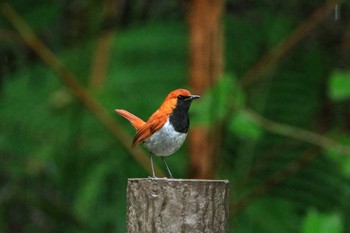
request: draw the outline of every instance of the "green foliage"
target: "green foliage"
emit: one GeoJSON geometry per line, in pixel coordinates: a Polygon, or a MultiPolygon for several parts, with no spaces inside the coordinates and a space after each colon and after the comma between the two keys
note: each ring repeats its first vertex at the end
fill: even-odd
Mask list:
{"type": "Polygon", "coordinates": [[[341,219],[340,215],[335,213],[333,214],[323,214],[318,211],[314,209],[310,209],[307,214],[304,220],[302,227],[302,233],[339,233],[343,232],[343,227],[341,219]]]}
{"type": "Polygon", "coordinates": [[[259,139],[259,138],[262,134],[262,129],[257,126],[251,119],[250,115],[248,114],[243,110],[240,110],[235,113],[229,125],[229,129],[233,132],[235,133],[236,137],[247,139],[259,139]]]}
{"type": "MultiPolygon", "coordinates": [[[[305,214],[310,206],[336,215],[340,219],[349,217],[348,213],[349,207],[345,200],[349,199],[349,180],[347,170],[347,158],[341,157],[336,153],[313,147],[305,143],[271,133],[267,127],[262,129],[253,124],[243,109],[239,108],[232,115],[225,141],[225,151],[223,159],[225,175],[232,177],[236,198],[234,202],[239,206],[244,204],[243,210],[234,216],[234,232],[302,232],[298,227],[303,223],[305,214]],[[276,205],[277,215],[272,207],[276,205]],[[263,200],[267,200],[265,205],[261,204],[263,200]],[[332,155],[323,156],[327,153],[332,155]]],[[[324,113],[327,83],[329,77],[333,72],[335,55],[323,44],[322,38],[306,40],[292,51],[267,73],[259,76],[257,82],[245,94],[247,102],[243,106],[247,105],[269,120],[312,131],[319,132],[319,126],[324,124],[337,125],[338,135],[336,142],[349,145],[349,141],[339,139],[339,132],[344,133],[347,138],[349,133],[344,128],[344,122],[343,118],[332,119],[327,123],[327,114],[333,113],[324,113]]],[[[247,12],[241,12],[245,17],[235,15],[228,19],[227,35],[230,39],[226,40],[228,52],[227,67],[242,75],[261,57],[260,52],[263,47],[273,48],[291,32],[298,19],[282,13],[271,13],[268,8],[264,10],[258,9],[251,15],[247,12]]],[[[337,80],[340,87],[335,92],[334,75],[330,81],[329,93],[341,92],[344,96],[349,86],[344,74],[341,81],[337,80]]],[[[343,232],[349,232],[349,228],[344,221],[343,232]]],[[[337,133],[333,132],[328,137],[333,137],[337,133]]]]}
{"type": "Polygon", "coordinates": [[[294,213],[297,209],[296,205],[291,202],[277,198],[263,198],[253,205],[247,208],[245,212],[235,220],[239,232],[282,232],[280,233],[298,232],[298,218],[296,218],[294,213]]]}
{"type": "MultiPolygon", "coordinates": [[[[49,228],[38,223],[8,218],[19,213],[10,207],[18,205],[18,210],[22,212],[23,219],[31,217],[31,212],[39,210],[44,217],[43,221],[52,224],[52,232],[97,232],[102,231],[125,232],[125,201],[126,180],[130,177],[146,177],[147,173],[127,154],[93,116],[85,110],[47,67],[39,64],[34,64],[29,67],[25,67],[7,76],[2,91],[0,115],[0,149],[3,162],[0,166],[3,187],[9,187],[10,191],[21,186],[11,197],[0,217],[0,224],[5,230],[12,224],[23,225],[22,232],[42,232],[49,228]],[[22,200],[20,196],[29,196],[31,198],[22,200]],[[28,213],[22,210],[28,208],[28,213]],[[23,182],[29,184],[23,186],[23,182]]],[[[118,35],[112,60],[104,93],[99,93],[99,98],[111,114],[115,114],[114,109],[118,107],[127,108],[146,119],[170,90],[183,85],[185,74],[186,45],[184,25],[174,22],[163,24],[155,24],[141,29],[135,28],[118,35]],[[156,63],[162,61],[162,66],[156,63]],[[174,39],[174,43],[167,42],[174,39]],[[148,94],[149,98],[142,98],[148,94]],[[169,52],[174,55],[169,57],[169,52]]],[[[88,81],[93,52],[93,43],[88,41],[75,48],[64,51],[60,56],[64,63],[80,78],[81,84],[88,81]]],[[[185,160],[183,149],[178,156],[170,159],[175,176],[183,177],[185,160]]],[[[118,120],[133,134],[133,130],[129,124],[116,116],[118,120]]]]}
{"type": "Polygon", "coordinates": [[[232,77],[228,75],[224,75],[215,85],[202,96],[199,102],[191,107],[191,110],[194,114],[193,120],[195,124],[201,125],[205,127],[208,127],[215,122],[222,121],[229,112],[232,105],[232,98],[238,105],[242,95],[242,94],[239,90],[237,83],[235,83],[232,77]],[[239,98],[234,98],[235,95],[239,98]]]}
{"type": "MultiPolygon", "coordinates": [[[[350,218],[350,161],[348,156],[341,156],[333,150],[325,150],[320,147],[271,132],[268,127],[257,126],[246,108],[254,111],[269,120],[325,135],[336,142],[349,145],[347,102],[349,98],[349,72],[334,71],[340,53],[329,47],[329,29],[324,25],[290,51],[266,73],[258,74],[257,81],[244,89],[240,88],[241,77],[262,57],[287,37],[317,5],[293,0],[281,3],[271,1],[239,3],[228,1],[237,11],[225,13],[225,73],[222,78],[191,107],[191,125],[209,127],[222,124],[223,140],[220,151],[215,160],[219,177],[231,180],[232,207],[231,232],[243,233],[250,232],[268,233],[283,232],[350,232],[350,224],[346,220],[350,218]]],[[[15,54],[14,68],[1,64],[0,117],[0,225],[0,232],[125,232],[125,201],[126,180],[130,177],[144,177],[148,175],[88,111],[75,98],[50,69],[25,49],[11,41],[0,44],[1,55],[15,54]]],[[[96,97],[125,129],[133,135],[134,130],[128,123],[114,113],[114,108],[125,108],[144,119],[148,118],[169,91],[179,87],[186,87],[188,72],[188,44],[186,24],[183,19],[160,14],[156,9],[160,9],[164,12],[177,6],[174,1],[149,9],[146,13],[152,14],[150,23],[139,21],[142,2],[138,0],[135,12],[131,12],[133,27],[118,30],[114,40],[106,81],[102,90],[95,92],[96,97]]],[[[71,31],[62,29],[74,24],[55,26],[62,23],[64,6],[58,6],[56,2],[41,1],[30,7],[19,0],[12,2],[23,14],[25,19],[54,49],[64,64],[85,84],[89,84],[96,46],[96,38],[90,36],[99,30],[99,23],[102,6],[97,2],[92,2],[81,17],[87,31],[66,47],[63,34],[71,31]]],[[[175,177],[186,177],[187,155],[186,144],[176,155],[168,159],[175,177]]],[[[1,20],[0,25],[9,30],[9,25],[1,20]]],[[[86,7],[83,3],[76,2],[75,7],[86,7]]]]}
{"type": "Polygon", "coordinates": [[[350,95],[350,71],[345,71],[343,72],[337,71],[332,74],[329,84],[329,94],[332,100],[338,101],[345,100],[349,99],[350,95]]]}
{"type": "MultiPolygon", "coordinates": [[[[338,151],[333,149],[334,148],[330,148],[330,149],[325,151],[325,155],[333,162],[337,165],[339,169],[345,176],[350,177],[350,156],[347,155],[349,154],[344,154],[347,156],[343,156],[339,155],[338,151]]],[[[343,135],[342,137],[338,139],[338,141],[345,145],[349,145],[350,143],[350,136],[348,135],[343,135]]],[[[347,152],[350,153],[350,151],[347,152]]]]}
{"type": "Polygon", "coordinates": [[[36,30],[47,27],[47,25],[51,25],[55,24],[55,23],[60,12],[59,13],[60,8],[53,2],[47,1],[43,1],[40,3],[40,7],[33,7],[25,16],[24,14],[24,19],[29,22],[31,22],[31,27],[35,30],[36,30]]]}

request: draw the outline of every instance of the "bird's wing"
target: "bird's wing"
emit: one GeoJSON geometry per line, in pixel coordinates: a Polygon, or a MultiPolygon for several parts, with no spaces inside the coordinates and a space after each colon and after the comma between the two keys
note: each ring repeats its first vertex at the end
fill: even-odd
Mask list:
{"type": "Polygon", "coordinates": [[[144,126],[146,122],[145,122],[141,119],[133,114],[125,110],[121,109],[116,109],[115,111],[130,122],[137,131],[138,131],[144,126]]]}
{"type": "Polygon", "coordinates": [[[165,114],[160,114],[160,112],[158,111],[156,111],[136,134],[133,141],[132,146],[134,146],[148,139],[149,138],[156,132],[166,123],[168,116],[165,114]]]}

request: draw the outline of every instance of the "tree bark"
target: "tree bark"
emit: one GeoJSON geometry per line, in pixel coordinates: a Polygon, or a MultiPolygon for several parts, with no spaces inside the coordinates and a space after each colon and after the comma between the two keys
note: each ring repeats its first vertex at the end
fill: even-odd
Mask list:
{"type": "Polygon", "coordinates": [[[168,233],[201,233],[205,232],[222,233],[226,232],[228,214],[229,182],[225,180],[192,180],[178,179],[156,178],[148,178],[146,179],[128,179],[127,196],[127,233],[157,233],[161,232],[168,233]]]}
{"type": "MultiPolygon", "coordinates": [[[[224,0],[190,0],[190,9],[188,17],[190,36],[190,82],[191,88],[194,93],[202,94],[214,84],[222,75],[224,63],[223,58],[223,32],[221,22],[221,17],[224,6],[224,0]]],[[[191,129],[189,137],[190,149],[190,177],[195,178],[213,178],[215,175],[214,167],[216,154],[217,154],[221,137],[220,126],[213,123],[210,127],[196,127],[191,129]]],[[[216,113],[214,109],[207,109],[211,112],[206,112],[202,113],[211,115],[216,113]]]]}

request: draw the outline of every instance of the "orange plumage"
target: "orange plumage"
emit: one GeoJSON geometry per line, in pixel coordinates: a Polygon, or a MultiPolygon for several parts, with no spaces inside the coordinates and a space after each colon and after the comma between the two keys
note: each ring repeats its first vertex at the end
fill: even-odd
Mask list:
{"type": "MultiPolygon", "coordinates": [[[[146,122],[128,111],[121,109],[116,109],[116,112],[129,121],[137,131],[132,143],[132,147],[140,143],[144,142],[147,149],[157,156],[161,156],[165,164],[164,157],[174,153],[182,144],[186,137],[189,124],[188,115],[188,110],[193,99],[200,98],[196,95],[192,95],[188,90],[182,89],[178,89],[169,93],[161,105],[160,108],[153,113],[146,122]]],[[[155,177],[153,169],[153,163],[151,159],[153,175],[155,177]]],[[[172,176],[169,170],[167,166],[170,175],[172,176]]]]}
{"type": "Polygon", "coordinates": [[[165,100],[163,102],[159,109],[151,115],[149,119],[145,122],[141,119],[133,114],[125,110],[121,109],[116,109],[116,112],[128,120],[133,125],[137,132],[133,140],[132,147],[148,139],[153,134],[161,128],[166,122],[169,116],[173,110],[176,106],[177,102],[177,98],[179,95],[186,96],[191,96],[191,94],[188,90],[182,89],[178,89],[169,93],[165,100]]]}

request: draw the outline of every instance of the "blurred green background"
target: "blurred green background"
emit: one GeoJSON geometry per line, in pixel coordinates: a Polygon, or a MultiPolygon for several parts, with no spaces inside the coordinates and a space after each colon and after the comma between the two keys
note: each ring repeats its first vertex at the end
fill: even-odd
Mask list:
{"type": "MultiPolygon", "coordinates": [[[[244,233],[250,232],[269,233],[296,232],[307,233],[350,232],[350,2],[346,1],[317,1],[226,0],[222,16],[224,43],[223,47],[225,68],[222,78],[204,93],[200,101],[194,103],[190,110],[192,127],[209,127],[218,123],[222,125],[220,147],[215,160],[215,179],[229,179],[231,186],[231,194],[229,232],[244,233]],[[215,117],[208,117],[204,109],[214,113],[215,117]]],[[[35,50],[31,49],[19,34],[23,24],[16,28],[12,22],[20,22],[11,15],[8,6],[1,2],[0,34],[0,232],[126,232],[126,188],[127,178],[148,176],[145,165],[136,161],[122,142],[113,137],[109,129],[95,114],[101,112],[99,108],[92,111],[71,92],[72,88],[60,79],[59,72],[42,60],[35,50]]],[[[168,92],[179,87],[191,88],[189,81],[189,27],[187,15],[191,1],[121,0],[112,1],[54,0],[10,0],[9,4],[47,47],[51,49],[64,69],[86,88],[87,102],[93,98],[103,107],[105,115],[113,117],[129,135],[124,142],[130,142],[135,130],[114,112],[114,108],[124,108],[145,119],[158,107],[168,92]]],[[[175,177],[189,178],[188,143],[167,160],[175,177]]]]}

